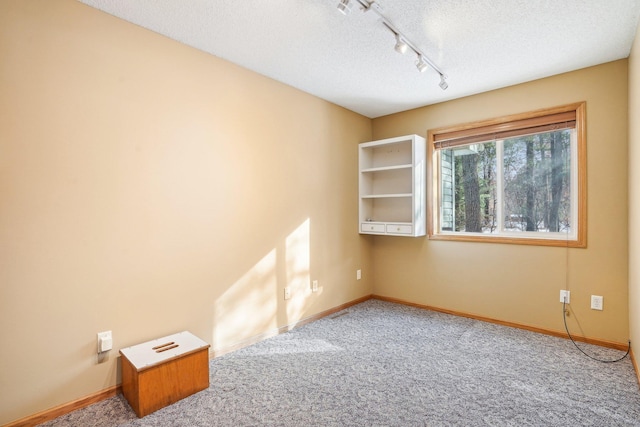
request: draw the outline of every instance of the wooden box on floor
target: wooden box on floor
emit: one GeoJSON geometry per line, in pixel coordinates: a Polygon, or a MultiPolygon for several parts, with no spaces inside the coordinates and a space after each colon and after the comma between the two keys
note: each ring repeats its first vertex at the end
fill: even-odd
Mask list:
{"type": "Polygon", "coordinates": [[[197,392],[209,387],[209,364],[208,349],[210,345],[188,332],[183,332],[119,350],[122,357],[122,386],[123,394],[139,418],[143,417],[155,411],[197,392]]]}

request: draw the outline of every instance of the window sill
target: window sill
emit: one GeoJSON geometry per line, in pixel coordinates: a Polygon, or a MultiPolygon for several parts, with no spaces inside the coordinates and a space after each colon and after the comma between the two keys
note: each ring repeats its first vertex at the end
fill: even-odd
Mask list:
{"type": "Polygon", "coordinates": [[[552,237],[542,238],[534,236],[530,237],[526,236],[491,235],[476,233],[467,233],[463,234],[455,233],[440,233],[436,234],[430,233],[428,237],[430,240],[439,241],[479,242],[484,243],[513,244],[524,245],[562,247],[575,248],[587,248],[586,238],[577,238],[564,239],[552,237]]]}

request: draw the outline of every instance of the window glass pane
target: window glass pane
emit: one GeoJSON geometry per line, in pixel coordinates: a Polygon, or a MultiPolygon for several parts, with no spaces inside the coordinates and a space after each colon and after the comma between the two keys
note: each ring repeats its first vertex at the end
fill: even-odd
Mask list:
{"type": "Polygon", "coordinates": [[[478,233],[498,233],[496,211],[497,206],[496,189],[496,142],[488,142],[441,150],[440,164],[441,188],[441,231],[471,232],[478,233]]]}
{"type": "Polygon", "coordinates": [[[504,229],[508,232],[560,232],[569,233],[571,229],[571,187],[570,183],[571,169],[570,147],[572,130],[564,130],[508,139],[503,144],[504,220],[504,229]]]}

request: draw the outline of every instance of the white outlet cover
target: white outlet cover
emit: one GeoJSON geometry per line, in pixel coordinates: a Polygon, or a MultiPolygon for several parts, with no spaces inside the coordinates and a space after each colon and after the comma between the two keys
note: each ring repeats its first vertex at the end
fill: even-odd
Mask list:
{"type": "Polygon", "coordinates": [[[560,301],[561,303],[564,302],[567,304],[571,303],[570,302],[570,291],[566,290],[560,290],[560,301]]]}
{"type": "Polygon", "coordinates": [[[603,310],[603,298],[602,296],[592,295],[591,298],[591,309],[598,310],[603,310]]]}
{"type": "Polygon", "coordinates": [[[103,353],[112,349],[113,345],[112,332],[110,331],[104,331],[106,332],[101,332],[97,334],[98,346],[98,350],[97,348],[98,353],[103,353]]]}

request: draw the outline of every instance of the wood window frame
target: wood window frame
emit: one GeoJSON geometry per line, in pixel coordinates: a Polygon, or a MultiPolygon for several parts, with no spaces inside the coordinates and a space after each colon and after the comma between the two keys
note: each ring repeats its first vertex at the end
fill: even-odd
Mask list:
{"type": "Polygon", "coordinates": [[[586,129],[586,101],[570,104],[468,123],[428,130],[427,149],[427,163],[431,168],[431,173],[427,174],[428,187],[430,194],[427,200],[428,238],[432,240],[479,242],[582,248],[587,248],[587,172],[586,129]],[[494,235],[475,233],[443,233],[439,231],[440,189],[440,172],[437,162],[436,151],[441,148],[470,144],[474,142],[488,141],[498,137],[503,138],[515,135],[523,135],[567,128],[566,122],[573,128],[575,123],[577,151],[577,199],[576,203],[577,215],[577,230],[574,238],[536,238],[529,234],[521,236],[494,235]]]}

